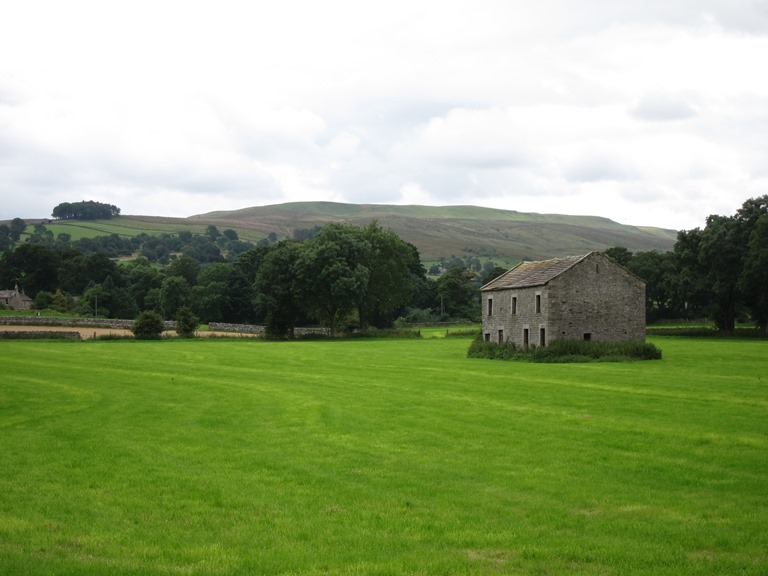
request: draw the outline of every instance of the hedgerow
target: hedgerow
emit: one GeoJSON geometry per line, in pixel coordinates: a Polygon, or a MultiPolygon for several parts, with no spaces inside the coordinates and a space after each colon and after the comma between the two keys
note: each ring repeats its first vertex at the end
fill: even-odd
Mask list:
{"type": "Polygon", "coordinates": [[[735,328],[730,335],[724,333],[718,330],[714,327],[646,327],[646,335],[661,336],[694,337],[725,337],[730,336],[740,338],[766,338],[767,336],[765,331],[759,328],[739,327],[735,328]]]}

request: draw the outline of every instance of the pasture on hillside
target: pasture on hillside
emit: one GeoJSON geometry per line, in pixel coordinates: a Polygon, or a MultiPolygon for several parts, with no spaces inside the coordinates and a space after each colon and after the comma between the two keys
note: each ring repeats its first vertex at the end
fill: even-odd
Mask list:
{"type": "Polygon", "coordinates": [[[211,340],[49,342],[0,341],[0,573],[19,575],[265,574],[269,575],[444,574],[764,575],[768,568],[768,342],[708,339],[654,338],[664,354],[661,361],[551,365],[467,359],[470,337],[412,339],[282,342],[211,340]]]}

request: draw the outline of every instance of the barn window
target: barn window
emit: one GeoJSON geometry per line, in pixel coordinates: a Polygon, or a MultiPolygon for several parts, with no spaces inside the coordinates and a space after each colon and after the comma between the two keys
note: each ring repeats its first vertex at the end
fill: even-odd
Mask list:
{"type": "Polygon", "coordinates": [[[498,330],[498,343],[501,344],[504,342],[504,333],[503,329],[499,329],[501,330],[498,330]]]}
{"type": "Polygon", "coordinates": [[[588,332],[587,332],[583,334],[583,340],[586,341],[591,341],[592,334],[588,332]]]}
{"type": "Polygon", "coordinates": [[[539,346],[544,347],[546,343],[546,329],[542,327],[542,328],[539,329],[539,346]]]}
{"type": "Polygon", "coordinates": [[[490,316],[493,314],[493,300],[492,298],[488,298],[487,305],[487,315],[490,316]]]}
{"type": "Polygon", "coordinates": [[[516,315],[517,313],[517,297],[513,295],[511,303],[511,314],[516,315]]]}
{"type": "Polygon", "coordinates": [[[527,349],[529,345],[529,330],[530,329],[526,328],[523,331],[523,347],[527,349]]]}
{"type": "Polygon", "coordinates": [[[490,333],[485,333],[484,335],[484,339],[486,342],[490,342],[490,333]]]}
{"type": "Polygon", "coordinates": [[[535,297],[535,312],[537,313],[541,313],[541,294],[536,294],[535,297]]]}

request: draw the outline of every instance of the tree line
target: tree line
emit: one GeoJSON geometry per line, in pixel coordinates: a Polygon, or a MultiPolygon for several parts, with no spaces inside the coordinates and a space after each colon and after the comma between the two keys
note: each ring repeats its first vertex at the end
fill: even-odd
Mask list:
{"type": "MultiPolygon", "coordinates": [[[[505,271],[495,265],[450,258],[436,280],[427,277],[416,248],[402,241],[395,233],[373,222],[364,228],[339,223],[297,232],[292,239],[278,241],[274,233],[256,245],[238,240],[236,232],[209,226],[204,235],[187,233],[123,239],[116,236],[66,243],[59,238],[47,243],[24,242],[14,250],[6,250],[0,259],[0,286],[21,285],[35,300],[36,307],[118,318],[134,318],[141,311],[154,310],[171,320],[181,307],[189,307],[203,322],[264,323],[273,337],[290,336],[296,326],[323,323],[334,331],[356,327],[389,327],[396,318],[424,322],[451,319],[480,319],[479,287],[505,271]],[[118,253],[140,255],[119,265],[112,259],[118,253]]],[[[646,316],[649,323],[664,319],[711,319],[721,331],[732,332],[737,321],[750,322],[768,330],[768,195],[747,200],[733,216],[709,215],[705,227],[679,232],[673,251],[630,251],[622,247],[611,247],[604,253],[646,281],[646,316]]]]}
{"type": "Polygon", "coordinates": [[[296,326],[326,324],[333,333],[355,327],[388,327],[400,316],[410,315],[417,320],[437,320],[451,316],[473,317],[478,313],[477,290],[483,279],[464,267],[453,268],[434,281],[427,278],[417,249],[374,221],[364,228],[343,224],[327,224],[303,241],[268,239],[241,252],[206,254],[207,250],[239,241],[234,234],[219,233],[211,226],[204,235],[176,235],[177,246],[167,246],[168,237],[145,238],[138,250],[140,255],[120,264],[103,251],[84,251],[77,242],[66,246],[27,242],[4,252],[0,261],[0,283],[6,286],[18,283],[35,299],[35,308],[115,318],[134,318],[143,311],[154,310],[166,319],[173,319],[180,309],[188,308],[203,322],[264,323],[271,337],[291,337],[296,326]],[[158,257],[158,246],[169,259],[158,257]],[[175,247],[182,252],[168,254],[175,247]]]}
{"type": "MultiPolygon", "coordinates": [[[[84,253],[102,253],[112,258],[129,257],[137,253],[152,263],[167,265],[175,254],[181,254],[189,256],[201,263],[220,261],[234,258],[239,254],[255,246],[252,242],[240,240],[237,232],[232,229],[219,230],[215,225],[209,225],[203,235],[186,230],[173,234],[163,233],[155,236],[144,233],[129,237],[113,234],[73,240],[69,233],[61,232],[56,235],[42,222],[32,225],[32,232],[28,233],[24,243],[63,249],[71,248],[84,253]]],[[[0,250],[10,250],[20,243],[22,233],[26,232],[27,226],[23,219],[15,218],[10,226],[0,224],[0,250]]],[[[277,241],[274,232],[257,244],[265,246],[277,241]]]]}
{"type": "Polygon", "coordinates": [[[624,248],[617,247],[607,250],[606,254],[646,281],[647,317],[649,321],[660,319],[711,319],[723,333],[732,333],[737,321],[751,323],[768,332],[768,195],[746,200],[733,216],[711,215],[707,217],[705,227],[679,231],[673,252],[644,252],[632,253],[624,248]]]}

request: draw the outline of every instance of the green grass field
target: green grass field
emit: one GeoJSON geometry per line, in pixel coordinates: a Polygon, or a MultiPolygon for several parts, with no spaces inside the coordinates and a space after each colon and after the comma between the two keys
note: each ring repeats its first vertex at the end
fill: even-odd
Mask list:
{"type": "Polygon", "coordinates": [[[0,342],[0,574],[385,575],[408,574],[765,575],[768,563],[768,341],[656,338],[664,360],[643,362],[549,365],[466,359],[469,337],[392,340],[275,342],[213,340],[142,342],[0,342]]]}
{"type": "MultiPolygon", "coordinates": [[[[205,234],[208,224],[216,224],[220,231],[230,228],[237,230],[240,240],[255,242],[267,236],[249,226],[239,226],[235,223],[229,222],[204,222],[194,219],[152,217],[148,216],[120,216],[122,217],[105,220],[90,220],[52,221],[44,226],[56,237],[61,233],[69,234],[72,241],[82,239],[115,234],[125,238],[135,237],[143,233],[153,236],[164,234],[177,234],[182,231],[186,231],[196,234],[205,234]]],[[[35,227],[31,225],[27,227],[26,233],[31,234],[35,227]]]]}

